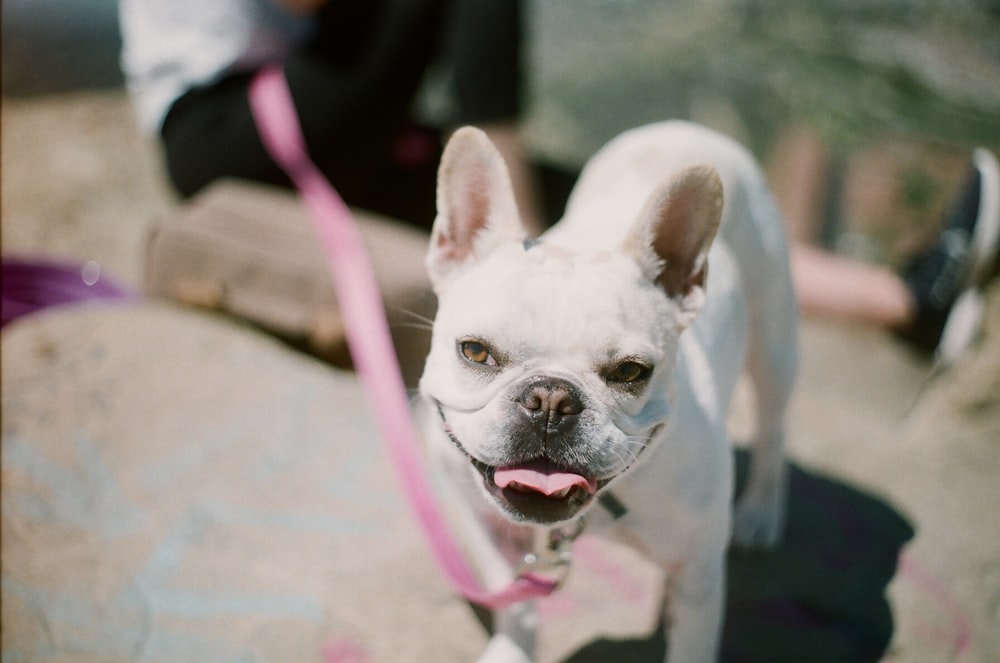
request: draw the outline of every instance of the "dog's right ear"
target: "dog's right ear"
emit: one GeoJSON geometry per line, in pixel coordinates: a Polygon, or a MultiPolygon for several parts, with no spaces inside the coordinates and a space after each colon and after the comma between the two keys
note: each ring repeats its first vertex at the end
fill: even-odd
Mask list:
{"type": "Polygon", "coordinates": [[[445,148],[438,173],[437,190],[437,217],[434,223],[426,262],[432,282],[435,286],[457,268],[477,258],[482,258],[498,245],[509,240],[523,242],[527,234],[520,220],[509,174],[501,156],[484,132],[472,127],[463,127],[455,132],[445,148]]]}

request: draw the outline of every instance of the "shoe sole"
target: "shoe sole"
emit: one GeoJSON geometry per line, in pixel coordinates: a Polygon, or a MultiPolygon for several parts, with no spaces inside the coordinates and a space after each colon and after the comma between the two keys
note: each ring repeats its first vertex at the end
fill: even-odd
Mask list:
{"type": "Polygon", "coordinates": [[[971,243],[972,262],[967,279],[967,285],[980,286],[990,275],[1000,242],[1000,165],[992,153],[984,148],[977,148],[973,155],[973,163],[981,177],[979,213],[971,243]]]}
{"type": "Polygon", "coordinates": [[[949,315],[942,330],[941,339],[935,352],[937,360],[943,368],[951,365],[972,345],[981,327],[984,309],[982,294],[979,289],[990,276],[997,253],[1000,240],[1000,165],[992,153],[984,148],[977,148],[973,154],[973,163],[980,175],[980,199],[979,210],[970,248],[971,262],[963,289],[949,315]]]}

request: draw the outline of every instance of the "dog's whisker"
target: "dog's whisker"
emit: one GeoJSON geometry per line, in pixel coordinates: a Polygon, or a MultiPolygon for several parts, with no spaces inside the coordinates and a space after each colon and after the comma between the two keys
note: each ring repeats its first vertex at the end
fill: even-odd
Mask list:
{"type": "Polygon", "coordinates": [[[398,306],[395,306],[390,308],[392,312],[409,317],[415,321],[412,324],[420,323],[426,325],[429,329],[433,324],[433,318],[421,314],[409,309],[398,306]]]}
{"type": "Polygon", "coordinates": [[[394,322],[389,326],[393,329],[415,329],[423,331],[431,331],[432,327],[431,325],[419,322],[394,322]]]}
{"type": "Polygon", "coordinates": [[[614,460],[623,468],[630,466],[637,458],[643,447],[641,445],[638,451],[632,452],[630,447],[635,446],[635,441],[631,438],[626,438],[622,446],[616,446],[613,450],[614,460]]]}
{"type": "Polygon", "coordinates": [[[649,445],[651,441],[651,436],[630,436],[624,439],[623,448],[620,449],[619,459],[625,466],[629,466],[635,463],[638,459],[640,455],[649,445]],[[625,454],[629,455],[626,459],[625,454]]]}

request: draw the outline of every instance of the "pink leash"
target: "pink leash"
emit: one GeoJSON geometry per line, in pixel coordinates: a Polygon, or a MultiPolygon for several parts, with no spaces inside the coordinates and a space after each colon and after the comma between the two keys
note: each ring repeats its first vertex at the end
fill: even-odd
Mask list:
{"type": "Polygon", "coordinates": [[[510,585],[495,592],[484,592],[452,536],[429,487],[418,448],[416,428],[410,411],[405,387],[393,347],[378,285],[361,235],[348,207],[309,157],[288,86],[281,68],[263,69],[252,81],[249,88],[249,100],[258,131],[270,155],[290,177],[307,207],[331,272],[353,361],[373,409],[382,413],[376,418],[380,433],[395,463],[398,475],[437,561],[455,588],[470,601],[494,609],[533,598],[550,595],[559,582],[530,573],[522,573],[510,585]]]}

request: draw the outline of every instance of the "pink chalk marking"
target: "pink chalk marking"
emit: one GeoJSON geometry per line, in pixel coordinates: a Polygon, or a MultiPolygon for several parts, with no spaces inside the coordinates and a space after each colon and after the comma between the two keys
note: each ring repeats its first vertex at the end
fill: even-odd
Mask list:
{"type": "Polygon", "coordinates": [[[369,663],[370,659],[362,647],[352,642],[345,640],[340,640],[327,644],[323,649],[323,663],[369,663]]]}
{"type": "MultiPolygon", "coordinates": [[[[633,605],[642,604],[647,596],[657,589],[649,587],[627,567],[618,564],[589,539],[583,537],[576,541],[574,549],[574,560],[577,564],[577,569],[573,572],[596,576],[609,585],[612,591],[625,602],[633,605]]],[[[569,594],[564,592],[552,595],[540,602],[539,608],[546,617],[553,618],[564,617],[570,615],[579,608],[578,602],[569,594]]]]}
{"type": "Polygon", "coordinates": [[[918,588],[929,596],[932,601],[948,616],[950,625],[950,638],[952,642],[953,651],[960,656],[968,652],[972,644],[972,632],[971,619],[967,612],[962,608],[953,592],[938,579],[923,569],[921,565],[914,560],[911,552],[907,549],[900,554],[899,562],[900,572],[918,588]]]}

